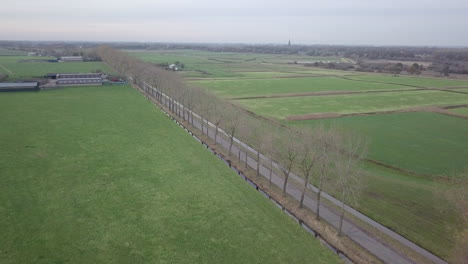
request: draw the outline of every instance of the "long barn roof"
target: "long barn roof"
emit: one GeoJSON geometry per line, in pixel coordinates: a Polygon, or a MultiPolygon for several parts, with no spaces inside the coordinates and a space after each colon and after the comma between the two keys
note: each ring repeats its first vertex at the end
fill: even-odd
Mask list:
{"type": "Polygon", "coordinates": [[[38,83],[36,82],[23,82],[21,83],[0,83],[0,88],[33,88],[38,86],[38,83]]]}

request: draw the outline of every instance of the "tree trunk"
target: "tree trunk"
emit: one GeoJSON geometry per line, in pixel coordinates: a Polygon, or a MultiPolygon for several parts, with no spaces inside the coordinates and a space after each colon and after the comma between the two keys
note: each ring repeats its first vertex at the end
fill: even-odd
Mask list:
{"type": "Polygon", "coordinates": [[[191,122],[192,126],[194,126],[193,116],[193,112],[194,111],[190,110],[191,122]]]}
{"type": "Polygon", "coordinates": [[[304,185],[300,200],[300,204],[299,207],[302,208],[303,206],[303,202],[305,197],[305,193],[306,191],[309,178],[309,174],[307,174],[304,182],[304,185]]]}
{"type": "Polygon", "coordinates": [[[344,207],[344,201],[342,201],[341,211],[340,218],[340,222],[339,227],[338,236],[342,236],[343,234],[342,230],[344,218],[344,212],[345,214],[344,207]]]}
{"type": "Polygon", "coordinates": [[[320,220],[320,210],[321,194],[322,190],[324,173],[325,167],[325,163],[323,163],[320,170],[320,176],[318,185],[318,189],[316,203],[316,219],[317,221],[320,220]]]}
{"type": "Polygon", "coordinates": [[[182,105],[182,113],[183,121],[186,121],[185,116],[185,112],[186,112],[184,107],[182,105]]]}
{"type": "Polygon", "coordinates": [[[241,149],[239,145],[238,152],[238,160],[241,165],[241,149]]]}
{"type": "Polygon", "coordinates": [[[232,153],[233,138],[233,136],[230,136],[230,142],[229,151],[229,155],[233,154],[232,153]]]}
{"type": "Polygon", "coordinates": [[[248,156],[246,151],[245,153],[245,168],[249,167],[248,166],[248,156]]]}
{"type": "Polygon", "coordinates": [[[204,127],[203,116],[199,116],[201,117],[201,129],[203,135],[204,132],[204,127]]]}
{"type": "Polygon", "coordinates": [[[259,176],[260,162],[260,153],[261,152],[257,151],[257,176],[256,174],[257,178],[259,176]]]}
{"type": "Polygon", "coordinates": [[[321,193],[321,189],[320,187],[317,193],[316,204],[316,220],[319,221],[320,219],[320,207],[321,193]]]}
{"type": "Polygon", "coordinates": [[[183,118],[182,117],[181,115],[184,113],[182,111],[183,109],[181,104],[178,105],[179,118],[183,118]]]}
{"type": "Polygon", "coordinates": [[[214,139],[215,141],[215,145],[217,145],[217,139],[218,129],[219,125],[217,123],[216,127],[214,139]]]}
{"type": "Polygon", "coordinates": [[[270,159],[270,166],[269,179],[269,183],[270,187],[272,183],[272,173],[273,165],[273,161],[274,160],[270,159]]]}
{"type": "Polygon", "coordinates": [[[283,188],[282,193],[283,191],[283,196],[286,196],[286,190],[287,184],[289,177],[290,172],[288,171],[289,172],[285,173],[285,179],[283,184],[283,188]]]}

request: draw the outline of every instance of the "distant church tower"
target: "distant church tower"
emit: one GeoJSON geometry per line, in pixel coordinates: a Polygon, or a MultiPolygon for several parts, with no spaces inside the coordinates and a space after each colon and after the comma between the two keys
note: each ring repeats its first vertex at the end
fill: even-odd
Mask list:
{"type": "Polygon", "coordinates": [[[291,41],[289,39],[288,43],[288,46],[291,46],[291,41]]]}

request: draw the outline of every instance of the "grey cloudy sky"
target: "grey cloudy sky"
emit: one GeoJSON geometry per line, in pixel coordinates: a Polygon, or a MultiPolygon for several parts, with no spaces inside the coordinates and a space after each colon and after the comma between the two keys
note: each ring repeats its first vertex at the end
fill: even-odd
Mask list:
{"type": "Polygon", "coordinates": [[[351,45],[355,44],[382,45],[468,46],[468,0],[411,0],[319,0],[239,0],[229,1],[215,0],[179,1],[157,0],[59,0],[1,0],[0,19],[0,40],[82,40],[113,41],[195,42],[238,43],[286,43],[290,38],[293,43],[304,44],[336,44],[351,45]]]}

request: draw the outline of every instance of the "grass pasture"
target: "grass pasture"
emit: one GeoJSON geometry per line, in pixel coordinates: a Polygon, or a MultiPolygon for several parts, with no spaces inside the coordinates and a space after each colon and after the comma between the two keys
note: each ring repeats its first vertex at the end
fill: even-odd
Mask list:
{"type": "Polygon", "coordinates": [[[223,97],[228,98],[245,97],[266,96],[278,94],[316,92],[341,91],[356,91],[379,90],[406,89],[409,87],[389,84],[379,84],[364,82],[347,80],[335,77],[312,77],[310,78],[277,78],[250,80],[237,79],[233,80],[220,80],[196,81],[190,82],[194,85],[204,87],[214,92],[223,97]]]}
{"type": "Polygon", "coordinates": [[[31,93],[0,93],[0,139],[0,243],[0,258],[2,263],[304,263],[311,260],[315,263],[340,263],[335,254],[323,246],[251,187],[129,86],[77,87],[31,93]]]}
{"type": "Polygon", "coordinates": [[[389,114],[368,116],[356,116],[331,119],[296,121],[287,122],[291,126],[312,126],[320,124],[337,126],[352,131],[369,139],[369,158],[418,174],[433,175],[442,175],[454,172],[460,172],[467,168],[466,157],[468,157],[468,122],[464,122],[460,118],[429,112],[414,112],[408,113],[389,114]]]}
{"type": "Polygon", "coordinates": [[[392,83],[420,87],[427,87],[431,88],[432,87],[436,88],[449,87],[463,87],[468,86],[468,80],[460,80],[444,78],[415,77],[400,76],[378,75],[375,74],[371,75],[365,75],[355,76],[349,77],[356,80],[360,80],[374,82],[392,83]]]}
{"type": "Polygon", "coordinates": [[[41,78],[48,73],[85,73],[100,70],[106,73],[116,73],[103,62],[65,62],[61,63],[41,62],[19,62],[22,60],[47,59],[56,59],[51,57],[18,56],[0,56],[0,66],[0,72],[9,75],[8,80],[14,81],[15,80],[19,80],[31,78],[41,78]]]}
{"type": "Polygon", "coordinates": [[[454,109],[450,109],[450,112],[454,112],[455,113],[464,115],[468,116],[468,108],[458,108],[454,109]]]}
{"type": "MultiPolygon", "coordinates": [[[[366,185],[362,197],[356,207],[356,208],[370,217],[416,243],[436,254],[444,258],[448,257],[453,246],[452,231],[461,228],[461,221],[452,212],[449,205],[444,201],[434,196],[435,184],[429,180],[412,176],[397,172],[391,169],[384,168],[370,163],[365,163],[362,167],[366,173],[365,180],[366,185]]],[[[445,186],[438,185],[439,189],[445,186]]]]}
{"type": "Polygon", "coordinates": [[[290,116],[317,113],[334,113],[345,114],[400,110],[413,107],[436,106],[442,106],[462,104],[468,103],[468,95],[439,91],[407,91],[403,92],[395,92],[360,94],[317,96],[288,97],[280,98],[269,98],[238,100],[237,101],[241,106],[258,114],[282,120],[290,116]]]}

